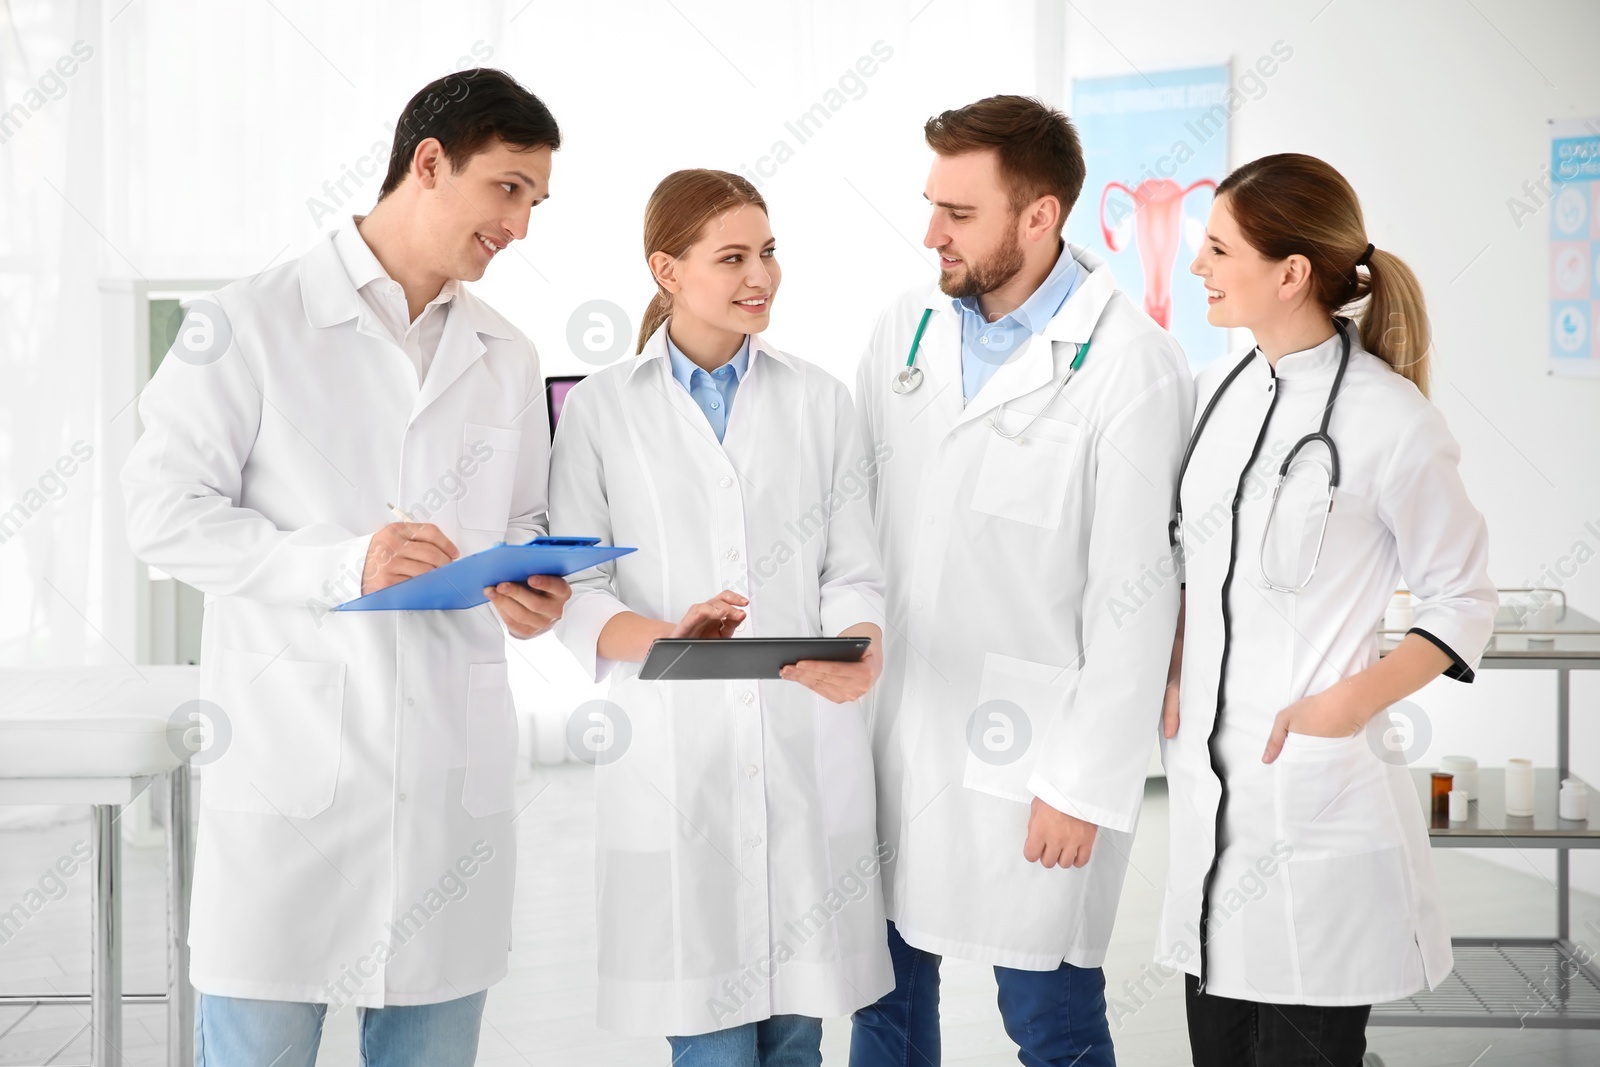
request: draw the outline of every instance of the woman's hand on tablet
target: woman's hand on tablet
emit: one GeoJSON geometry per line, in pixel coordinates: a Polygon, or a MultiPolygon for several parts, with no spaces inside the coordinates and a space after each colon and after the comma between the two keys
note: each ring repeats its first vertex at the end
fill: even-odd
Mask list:
{"type": "Polygon", "coordinates": [[[709,600],[692,606],[667,636],[671,638],[730,638],[746,617],[745,607],[750,603],[747,598],[730,590],[724,590],[709,600]]]}
{"type": "Polygon", "coordinates": [[[868,637],[871,642],[861,660],[853,662],[822,660],[803,660],[784,668],[780,673],[783,678],[805,686],[834,703],[846,703],[858,699],[869,691],[882,672],[881,631],[875,624],[863,623],[847,628],[838,637],[868,637]]]}

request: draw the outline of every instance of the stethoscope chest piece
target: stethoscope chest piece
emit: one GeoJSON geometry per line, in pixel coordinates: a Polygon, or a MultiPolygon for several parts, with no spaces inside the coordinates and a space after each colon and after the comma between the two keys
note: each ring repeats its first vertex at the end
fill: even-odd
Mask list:
{"type": "Polygon", "coordinates": [[[892,380],[891,386],[894,392],[903,395],[911,392],[919,387],[923,379],[923,372],[920,368],[913,366],[908,366],[897,373],[892,380]]]}

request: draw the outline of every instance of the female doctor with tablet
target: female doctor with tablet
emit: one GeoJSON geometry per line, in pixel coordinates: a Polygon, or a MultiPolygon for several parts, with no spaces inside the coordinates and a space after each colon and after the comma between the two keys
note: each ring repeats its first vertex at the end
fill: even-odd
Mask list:
{"type": "Polygon", "coordinates": [[[1369,243],[1356,195],[1337,171],[1314,157],[1268,156],[1236,169],[1217,189],[1204,246],[1190,269],[1205,281],[1212,325],[1249,328],[1258,347],[1218,361],[1198,376],[1196,424],[1180,474],[1174,540],[1182,545],[1186,588],[1166,712],[1164,755],[1171,795],[1171,864],[1157,957],[1187,972],[1187,1013],[1194,1064],[1354,1067],[1362,1062],[1369,1005],[1438,985],[1453,965],[1421,811],[1407,768],[1383,747],[1389,707],[1440,674],[1468,683],[1492,629],[1497,597],[1486,572],[1488,535],[1458,475],[1459,448],[1427,394],[1429,329],[1418,281],[1401,260],[1369,243]],[[1402,580],[1417,600],[1414,627],[1381,662],[1375,630],[1402,580]],[[1338,316],[1363,301],[1359,322],[1338,316]]]}
{"type": "Polygon", "coordinates": [[[645,208],[645,253],[659,290],[641,327],[639,356],[592,375],[571,390],[558,425],[550,474],[553,528],[583,530],[639,550],[574,579],[559,636],[596,681],[610,674],[611,752],[596,753],[599,1021],[608,1030],[669,1037],[675,1067],[820,1065],[821,1017],[847,1015],[893,987],[879,886],[872,757],[862,698],[879,675],[883,585],[865,492],[871,467],[844,384],[761,338],[781,278],[764,200],[748,181],[726,172],[688,169],[664,178],[645,208]],[[639,665],[658,637],[869,637],[873,643],[860,663],[801,661],[775,680],[642,682],[639,665]]]}

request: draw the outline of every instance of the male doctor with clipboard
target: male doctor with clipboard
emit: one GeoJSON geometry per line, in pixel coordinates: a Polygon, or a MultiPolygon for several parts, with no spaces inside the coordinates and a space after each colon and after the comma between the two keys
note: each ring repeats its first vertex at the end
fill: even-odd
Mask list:
{"type": "Polygon", "coordinates": [[[198,1065],[311,1067],[328,1007],[359,1006],[363,1063],[376,1066],[471,1064],[486,990],[507,972],[515,855],[512,819],[516,726],[507,683],[504,632],[526,639],[552,626],[571,590],[555,577],[498,587],[493,610],[333,612],[327,609],[502,541],[523,542],[545,533],[549,438],[537,353],[518,331],[463,287],[527,229],[530,209],[546,198],[559,129],[544,104],[501,72],[476,68],[430,83],[402,113],[378,206],[301,257],[190,305],[178,340],[139,401],[143,431],[123,471],[130,542],[141,559],[206,593],[201,693],[218,707],[232,739],[204,772],[190,931],[198,1065]],[[388,521],[396,500],[418,523],[388,521]]]}
{"type": "Polygon", "coordinates": [[[878,466],[872,496],[889,595],[885,664],[872,715],[880,833],[894,851],[882,874],[897,989],[855,1016],[851,1064],[939,1063],[938,968],[944,954],[995,966],[1002,1019],[1026,1064],[1112,1064],[1102,965],[1158,729],[1179,598],[1167,538],[1175,476],[1193,412],[1193,381],[1179,346],[1120,291],[1103,261],[1059,238],[1086,172],[1076,133],[1064,116],[1029,98],[1000,95],[930,119],[924,133],[936,155],[925,191],[933,213],[924,243],[941,255],[939,286],[907,293],[881,314],[860,367],[856,396],[868,443],[892,454],[878,466]]]}

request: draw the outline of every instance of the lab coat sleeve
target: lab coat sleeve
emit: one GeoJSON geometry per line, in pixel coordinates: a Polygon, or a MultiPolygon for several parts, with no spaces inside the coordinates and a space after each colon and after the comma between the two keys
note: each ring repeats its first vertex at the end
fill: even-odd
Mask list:
{"type": "Polygon", "coordinates": [[[121,478],[127,509],[127,537],[136,557],[209,595],[234,596],[269,604],[330,606],[358,595],[371,534],[360,534],[333,523],[318,523],[291,530],[281,529],[259,511],[240,506],[242,474],[261,424],[264,397],[237,341],[218,360],[197,366],[175,356],[166,357],[140,397],[138,409],[143,428],[124,465],[121,478]]]}
{"type": "Polygon", "coordinates": [[[550,460],[550,430],[544,385],[536,349],[523,339],[532,366],[528,393],[517,422],[520,438],[518,463],[505,539],[508,544],[523,544],[549,533],[548,506],[548,476],[550,460]]]}
{"type": "MultiPolygon", "coordinates": [[[[597,437],[597,415],[590,403],[589,392],[608,383],[595,382],[574,388],[565,401],[552,450],[549,481],[549,512],[551,527],[568,536],[598,537],[602,544],[615,544],[602,454],[597,437]]],[[[553,630],[587,675],[596,683],[607,677],[617,662],[598,655],[598,639],[608,620],[628,609],[615,594],[615,560],[568,577],[573,592],[553,630]]]]}
{"type": "Polygon", "coordinates": [[[1193,413],[1193,383],[1186,371],[1175,367],[1154,381],[1108,419],[1096,445],[1092,512],[1083,606],[1083,652],[1077,693],[1067,708],[1044,727],[1029,791],[1055,809],[1107,829],[1130,832],[1135,828],[1161,709],[1177,616],[1179,586],[1167,535],[1177,469],[1193,413]]]}
{"type": "Polygon", "coordinates": [[[833,419],[832,476],[828,504],[830,515],[819,575],[821,627],[825,636],[834,636],[854,625],[868,621],[884,629],[884,581],[878,556],[870,504],[868,479],[877,461],[864,445],[853,402],[842,384],[833,383],[833,419]]]}
{"type": "Polygon", "coordinates": [[[873,385],[871,350],[870,345],[858,364],[854,397],[854,408],[859,435],[865,449],[873,458],[866,477],[869,512],[875,519],[877,513],[878,465],[886,455],[880,458],[879,453],[887,449],[887,443],[880,444],[880,437],[874,419],[878,398],[873,385]]]}
{"type": "Polygon", "coordinates": [[[1413,630],[1433,643],[1452,658],[1444,676],[1469,683],[1492,631],[1499,598],[1487,572],[1488,538],[1485,520],[1469,499],[1459,472],[1460,451],[1439,410],[1429,403],[1407,429],[1392,454],[1379,491],[1378,513],[1395,538],[1402,575],[1416,602],[1413,630]]]}

